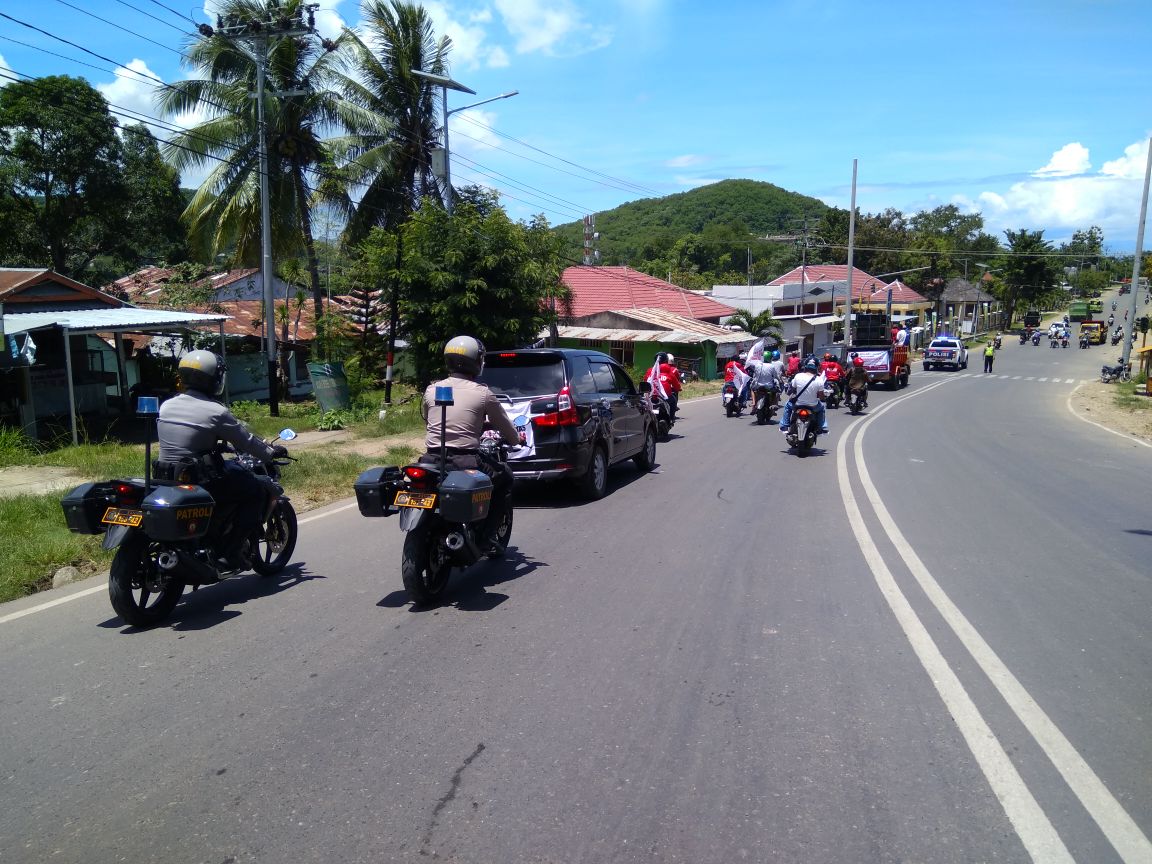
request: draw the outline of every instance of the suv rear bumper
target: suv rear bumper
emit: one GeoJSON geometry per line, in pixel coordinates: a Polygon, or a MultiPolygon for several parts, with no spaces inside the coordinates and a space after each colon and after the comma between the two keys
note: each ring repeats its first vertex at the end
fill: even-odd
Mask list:
{"type": "Polygon", "coordinates": [[[557,479],[582,476],[587,471],[591,456],[591,448],[580,449],[573,447],[560,456],[519,460],[509,460],[507,464],[512,471],[515,479],[532,480],[557,479]]]}

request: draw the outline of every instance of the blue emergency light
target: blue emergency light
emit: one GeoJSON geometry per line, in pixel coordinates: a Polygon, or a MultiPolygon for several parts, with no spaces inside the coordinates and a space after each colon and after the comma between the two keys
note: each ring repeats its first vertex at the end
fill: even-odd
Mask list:
{"type": "Polygon", "coordinates": [[[454,404],[453,393],[453,388],[450,386],[436,386],[435,391],[435,404],[439,406],[448,406],[454,404]]]}
{"type": "Polygon", "coordinates": [[[155,396],[142,396],[137,398],[137,415],[146,417],[159,415],[159,398],[155,396]]]}

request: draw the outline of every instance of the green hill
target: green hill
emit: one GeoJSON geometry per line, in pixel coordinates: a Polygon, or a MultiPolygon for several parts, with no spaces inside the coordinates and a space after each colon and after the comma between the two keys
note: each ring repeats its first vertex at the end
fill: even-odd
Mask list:
{"type": "MultiPolygon", "coordinates": [[[[679,242],[691,236],[708,245],[743,245],[749,236],[793,232],[799,229],[803,217],[807,216],[812,225],[830,208],[817,199],[791,192],[767,182],[747,180],[725,180],[682,193],[630,202],[611,210],[596,214],[596,229],[600,234],[599,246],[604,264],[629,264],[633,266],[664,257],[679,242]]],[[[577,247],[582,243],[583,224],[575,222],[557,226],[555,230],[577,247]]]]}

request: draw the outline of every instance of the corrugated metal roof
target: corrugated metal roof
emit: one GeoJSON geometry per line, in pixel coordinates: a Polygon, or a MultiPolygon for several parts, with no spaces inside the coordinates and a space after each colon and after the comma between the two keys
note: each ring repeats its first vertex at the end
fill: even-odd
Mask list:
{"type": "Polygon", "coordinates": [[[52,311],[25,313],[4,313],[3,318],[3,330],[7,335],[51,327],[66,327],[75,332],[108,332],[128,330],[135,328],[143,330],[180,326],[205,326],[226,320],[230,316],[215,314],[203,314],[157,309],[145,309],[129,307],[71,311],[52,311]]]}

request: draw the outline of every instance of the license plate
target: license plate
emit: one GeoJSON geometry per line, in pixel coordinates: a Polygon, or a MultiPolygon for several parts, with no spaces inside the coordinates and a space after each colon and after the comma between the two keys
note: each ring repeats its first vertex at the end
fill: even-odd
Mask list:
{"type": "Polygon", "coordinates": [[[110,507],[106,511],[101,520],[102,524],[135,528],[142,524],[143,512],[131,509],[110,507]]]}
{"type": "Polygon", "coordinates": [[[398,507],[404,507],[424,509],[430,509],[434,506],[436,498],[436,493],[422,493],[403,491],[397,491],[394,501],[394,505],[398,507]]]}

